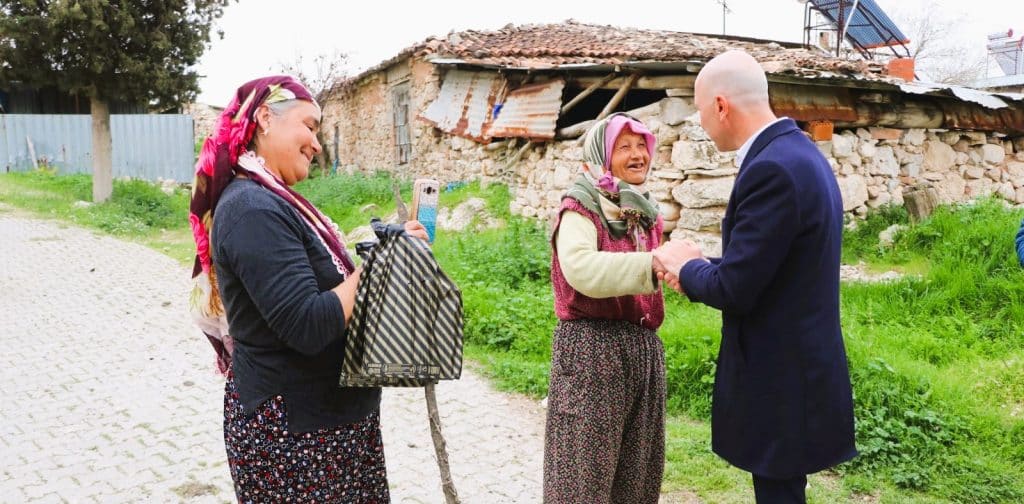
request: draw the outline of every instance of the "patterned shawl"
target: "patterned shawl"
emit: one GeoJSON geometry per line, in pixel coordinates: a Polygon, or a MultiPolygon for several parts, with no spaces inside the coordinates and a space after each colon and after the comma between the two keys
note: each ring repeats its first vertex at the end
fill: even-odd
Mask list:
{"type": "Polygon", "coordinates": [[[189,218],[196,246],[196,257],[192,277],[194,283],[190,298],[190,308],[195,322],[208,338],[216,351],[218,368],[221,373],[228,372],[233,346],[222,304],[218,291],[210,245],[213,216],[220,195],[238,172],[245,173],[250,179],[283,198],[296,209],[303,219],[321,240],[331,255],[339,272],[345,277],[354,270],[354,264],[345,249],[335,225],[315,207],[266,168],[264,160],[249,149],[257,126],[254,114],[260,105],[299,99],[316,103],[307,89],[290,76],[280,75],[253,80],[241,86],[228,106],[219,117],[214,134],[205,140],[197,164],[192,189],[189,218]]]}
{"type": "Polygon", "coordinates": [[[613,176],[610,169],[611,151],[620,133],[626,128],[645,137],[649,157],[653,160],[655,137],[642,122],[624,113],[615,113],[596,123],[589,129],[585,137],[583,151],[584,162],[583,173],[566,194],[600,217],[601,222],[615,238],[621,238],[628,233],[640,250],[642,246],[641,234],[647,234],[656,225],[659,208],[648,192],[641,192],[641,186],[634,186],[613,176]]]}

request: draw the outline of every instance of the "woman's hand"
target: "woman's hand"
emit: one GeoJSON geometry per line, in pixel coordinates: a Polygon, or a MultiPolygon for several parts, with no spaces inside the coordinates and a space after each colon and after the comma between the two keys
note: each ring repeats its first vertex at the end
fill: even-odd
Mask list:
{"type": "Polygon", "coordinates": [[[423,224],[416,220],[409,220],[404,223],[404,228],[407,233],[412,236],[419,238],[425,241],[429,241],[429,237],[427,232],[423,224]]]}
{"type": "Polygon", "coordinates": [[[341,283],[333,289],[340,301],[343,308],[345,321],[347,325],[353,313],[358,285],[360,278],[362,267],[360,266],[341,283]]]}

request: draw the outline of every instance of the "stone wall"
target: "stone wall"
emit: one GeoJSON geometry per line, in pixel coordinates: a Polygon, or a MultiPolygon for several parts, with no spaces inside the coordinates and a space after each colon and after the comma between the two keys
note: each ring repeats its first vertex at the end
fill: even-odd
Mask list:
{"type": "Polygon", "coordinates": [[[212,134],[223,108],[208,105],[199,103],[188,104],[183,107],[183,113],[192,116],[194,128],[194,141],[197,143],[202,141],[212,134]]]}
{"type": "MultiPolygon", "coordinates": [[[[994,194],[1014,204],[1024,203],[1024,138],[1011,139],[997,133],[913,129],[863,128],[835,132],[832,140],[816,143],[833,167],[843,195],[844,209],[850,217],[865,215],[869,209],[888,204],[903,205],[903,190],[923,182],[935,188],[942,204],[994,194]]],[[[647,187],[660,203],[670,236],[692,238],[711,251],[719,250],[720,223],[737,171],[734,153],[719,153],[701,128],[690,97],[670,97],[631,112],[647,124],[659,139],[647,187]]],[[[506,168],[506,161],[523,143],[501,144],[497,149],[443,133],[417,146],[426,175],[445,181],[476,180],[507,183],[513,191],[512,213],[549,220],[558,209],[561,196],[578,175],[582,157],[581,140],[570,140],[535,146],[516,165],[506,168]]]]}
{"type": "MultiPolygon", "coordinates": [[[[520,138],[485,145],[440,131],[415,118],[438,96],[439,74],[431,64],[412,58],[403,61],[363,81],[346,99],[324,107],[325,138],[332,139],[334,125],[339,125],[339,162],[346,172],[387,170],[406,178],[431,177],[444,182],[480,180],[482,184],[497,182],[508,184],[514,195],[509,209],[515,214],[548,220],[555,215],[562,195],[579,174],[582,157],[581,139],[534,144],[518,162],[507,163],[527,141],[520,138]],[[410,87],[410,110],[413,153],[410,163],[395,165],[392,88],[407,83],[410,87]]],[[[997,133],[913,129],[861,128],[837,131],[831,140],[816,144],[832,165],[842,192],[845,210],[850,217],[864,216],[869,209],[888,204],[903,204],[903,189],[923,183],[934,187],[942,204],[993,194],[1015,204],[1024,203],[1024,138],[1011,139],[997,133]]],[[[734,153],[719,153],[700,127],[692,101],[692,89],[670,92],[668,98],[629,112],[644,121],[655,134],[658,141],[647,187],[659,202],[671,236],[692,238],[713,253],[719,249],[720,222],[737,172],[734,153]]]]}
{"type": "Polygon", "coordinates": [[[436,98],[439,87],[438,79],[432,64],[419,60],[407,59],[393,65],[388,69],[366,78],[353,90],[349,90],[343,99],[331,100],[324,105],[321,124],[325,145],[333,159],[335,131],[338,139],[337,157],[339,169],[349,173],[356,171],[371,172],[380,170],[398,173],[410,177],[428,174],[421,169],[422,163],[419,157],[430,153],[423,141],[430,143],[440,132],[426,126],[415,118],[436,98]],[[400,165],[396,163],[393,92],[397,87],[408,85],[410,102],[409,107],[410,132],[413,154],[409,163],[400,165]]]}

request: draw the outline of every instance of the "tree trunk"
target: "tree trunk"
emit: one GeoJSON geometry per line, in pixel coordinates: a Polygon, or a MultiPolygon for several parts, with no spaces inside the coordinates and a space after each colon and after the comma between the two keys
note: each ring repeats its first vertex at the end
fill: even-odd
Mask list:
{"type": "Polygon", "coordinates": [[[111,135],[109,106],[105,101],[95,97],[91,97],[92,136],[93,170],[93,202],[98,203],[108,200],[112,193],[112,139],[111,135]]]}

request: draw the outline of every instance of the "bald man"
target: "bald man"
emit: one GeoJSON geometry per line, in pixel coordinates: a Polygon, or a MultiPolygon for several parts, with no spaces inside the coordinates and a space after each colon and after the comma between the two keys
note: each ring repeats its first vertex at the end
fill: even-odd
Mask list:
{"type": "Polygon", "coordinates": [[[829,163],[790,118],[776,118],[770,107],[766,77],[758,62],[744,52],[729,51],[709,61],[695,81],[695,102],[702,126],[721,152],[736,150],[739,168],[722,223],[722,257],[707,259],[693,242],[673,240],[654,252],[669,272],[666,280],[694,300],[722,311],[722,335],[713,394],[712,423],[712,450],[732,464],[752,473],[757,503],[805,503],[806,476],[856,457],[852,395],[839,316],[839,272],[843,217],[841,195],[829,163]]]}

